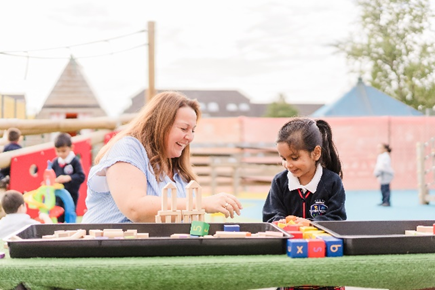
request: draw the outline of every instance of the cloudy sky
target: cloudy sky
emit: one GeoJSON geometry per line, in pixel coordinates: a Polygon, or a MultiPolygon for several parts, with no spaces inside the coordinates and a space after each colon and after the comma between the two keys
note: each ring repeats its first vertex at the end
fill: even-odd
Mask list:
{"type": "Polygon", "coordinates": [[[130,103],[130,98],[148,86],[147,32],[138,32],[147,29],[147,21],[155,21],[156,33],[155,84],[157,89],[205,89],[238,90],[257,103],[265,103],[275,101],[280,93],[284,94],[288,102],[299,103],[327,103],[335,100],[351,89],[356,82],[356,76],[349,73],[344,56],[335,54],[330,44],[347,36],[354,30],[358,11],[352,0],[308,0],[300,1],[278,0],[226,0],[214,1],[192,0],[125,0],[121,1],[73,0],[18,0],[12,1],[0,0],[0,93],[22,93],[26,95],[29,115],[38,112],[66,65],[71,54],[75,56],[96,96],[107,113],[113,116],[121,113],[130,103]],[[122,38],[112,39],[117,36],[130,35],[122,38]]]}

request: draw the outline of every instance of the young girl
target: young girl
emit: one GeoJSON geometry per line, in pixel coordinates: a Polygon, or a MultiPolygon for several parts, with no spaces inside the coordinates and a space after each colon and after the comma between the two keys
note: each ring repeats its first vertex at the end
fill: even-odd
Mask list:
{"type": "Polygon", "coordinates": [[[382,198],[382,202],[379,206],[390,206],[390,184],[394,176],[394,172],[391,166],[391,162],[390,153],[392,150],[388,144],[382,143],[378,145],[378,150],[379,154],[377,158],[377,162],[375,167],[374,174],[377,178],[380,183],[381,187],[382,198]]]}
{"type": "Polygon", "coordinates": [[[298,118],[290,121],[283,126],[278,133],[277,146],[278,153],[282,159],[282,164],[286,170],[276,175],[272,182],[271,187],[263,208],[263,222],[271,222],[283,219],[287,216],[291,215],[310,220],[346,220],[345,201],[345,192],[341,181],[342,175],[341,164],[337,151],[333,142],[331,129],[327,122],[320,120],[315,121],[307,118],[298,118]]]}

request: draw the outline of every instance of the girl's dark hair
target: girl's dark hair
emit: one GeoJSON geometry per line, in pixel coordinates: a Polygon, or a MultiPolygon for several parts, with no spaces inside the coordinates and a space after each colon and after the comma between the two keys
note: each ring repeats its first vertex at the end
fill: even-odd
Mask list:
{"type": "Polygon", "coordinates": [[[339,158],[338,152],[332,139],[332,131],[328,123],[323,120],[313,120],[305,118],[296,118],[286,123],[280,130],[278,134],[277,143],[284,142],[293,150],[305,150],[312,153],[316,146],[320,146],[322,151],[321,157],[319,160],[322,166],[338,174],[343,179],[343,173],[341,167],[341,162],[339,158]]]}
{"type": "Polygon", "coordinates": [[[382,144],[385,150],[389,153],[391,153],[392,149],[389,144],[383,143],[382,144]]]}

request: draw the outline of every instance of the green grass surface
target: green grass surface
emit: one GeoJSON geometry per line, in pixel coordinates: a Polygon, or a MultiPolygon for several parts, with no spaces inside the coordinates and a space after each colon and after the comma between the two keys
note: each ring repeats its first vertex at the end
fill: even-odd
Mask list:
{"type": "Polygon", "coordinates": [[[293,259],[283,255],[227,256],[177,257],[141,257],[119,258],[71,258],[65,259],[51,258],[13,259],[8,257],[0,260],[0,289],[12,289],[21,282],[32,289],[48,289],[52,288],[71,289],[216,289],[228,290],[233,289],[250,289],[297,285],[341,285],[359,287],[405,290],[435,287],[435,254],[411,254],[407,255],[349,256],[330,258],[293,259]]]}

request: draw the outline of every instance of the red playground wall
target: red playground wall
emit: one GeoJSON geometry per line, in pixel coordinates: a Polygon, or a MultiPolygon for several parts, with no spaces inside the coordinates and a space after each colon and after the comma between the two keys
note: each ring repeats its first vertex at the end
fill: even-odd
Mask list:
{"type": "MultiPolygon", "coordinates": [[[[11,163],[11,176],[9,188],[22,192],[26,192],[34,190],[40,187],[43,180],[43,174],[47,166],[47,162],[48,160],[52,161],[56,156],[54,147],[49,149],[37,152],[25,154],[12,158],[11,163]],[[33,168],[37,167],[37,172],[32,175],[31,173],[33,168]]],[[[90,139],[78,142],[74,142],[74,152],[80,159],[86,178],[82,184],[79,191],[79,198],[76,211],[78,216],[82,216],[85,211],[85,201],[87,193],[87,177],[91,166],[92,158],[92,150],[90,139]]],[[[28,214],[32,217],[38,217],[38,212],[36,210],[29,209],[28,214]]]]}

